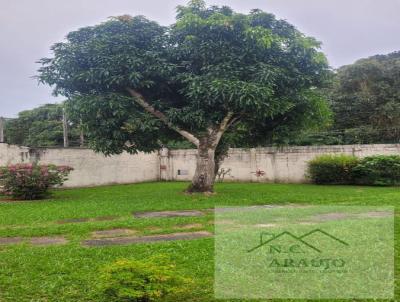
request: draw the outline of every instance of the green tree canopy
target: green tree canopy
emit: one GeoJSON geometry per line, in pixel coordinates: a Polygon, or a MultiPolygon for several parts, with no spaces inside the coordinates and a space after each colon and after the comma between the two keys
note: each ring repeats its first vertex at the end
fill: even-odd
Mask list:
{"type": "MultiPolygon", "coordinates": [[[[63,104],[47,104],[30,110],[26,110],[19,113],[17,118],[7,120],[5,128],[5,135],[7,143],[35,147],[58,146],[63,146],[63,133],[62,116],[63,104]]],[[[79,141],[79,130],[77,124],[70,123],[70,139],[73,141],[79,141]]]]}
{"type": "Polygon", "coordinates": [[[331,91],[332,104],[332,108],[335,114],[334,129],[341,129],[343,134],[342,143],[372,143],[399,142],[400,138],[400,52],[395,52],[387,55],[378,55],[365,59],[359,60],[353,64],[341,67],[337,72],[335,84],[331,91]]]}
{"type": "Polygon", "coordinates": [[[313,38],[307,37],[286,21],[278,20],[271,14],[256,9],[248,14],[237,13],[228,7],[207,7],[203,1],[195,0],[184,6],[178,6],[176,23],[166,28],[141,16],[126,16],[114,17],[99,25],[82,28],[67,35],[67,40],[52,46],[53,57],[41,59],[39,73],[39,80],[53,86],[55,93],[68,97],[71,112],[82,118],[91,148],[107,154],[155,150],[167,142],[182,137],[198,148],[198,159],[195,176],[189,191],[212,191],[214,182],[215,152],[218,146],[228,145],[231,140],[240,141],[255,145],[265,142],[269,133],[287,133],[300,130],[302,126],[320,124],[326,116],[326,105],[316,90],[329,78],[329,67],[325,56],[319,51],[320,43],[313,38]],[[222,138],[226,139],[225,144],[220,144],[222,138]]]}

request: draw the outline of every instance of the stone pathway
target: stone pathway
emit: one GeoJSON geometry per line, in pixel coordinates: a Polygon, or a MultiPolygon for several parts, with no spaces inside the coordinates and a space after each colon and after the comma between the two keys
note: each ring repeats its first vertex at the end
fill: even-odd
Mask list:
{"type": "Polygon", "coordinates": [[[204,212],[197,210],[180,210],[178,211],[157,211],[143,212],[139,212],[133,213],[134,217],[139,218],[157,218],[178,217],[188,217],[203,216],[204,212]]]}
{"type": "Polygon", "coordinates": [[[252,211],[256,209],[285,209],[302,208],[306,208],[310,207],[310,205],[300,204],[295,204],[289,203],[291,204],[278,204],[258,205],[238,206],[222,207],[206,210],[209,211],[219,213],[226,213],[240,211],[252,211]]]}
{"type": "Polygon", "coordinates": [[[376,218],[384,218],[389,217],[393,214],[391,212],[383,211],[369,211],[371,212],[366,212],[355,214],[357,213],[341,213],[337,212],[321,214],[316,215],[312,216],[312,219],[316,221],[331,221],[336,220],[351,219],[355,219],[376,218]]]}
{"type": "Polygon", "coordinates": [[[5,238],[0,238],[0,245],[17,244],[24,242],[22,241],[24,240],[20,237],[3,237],[5,238]]]}
{"type": "MultiPolygon", "coordinates": [[[[116,228],[112,229],[93,231],[91,234],[91,238],[82,242],[82,246],[92,247],[122,245],[148,243],[198,239],[203,238],[211,237],[214,235],[208,231],[180,232],[168,234],[158,234],[143,236],[137,236],[138,231],[133,229],[125,228],[116,228]]],[[[313,215],[310,221],[301,222],[301,224],[313,224],[317,222],[355,218],[361,219],[387,217],[393,214],[385,211],[371,211],[357,214],[335,212],[313,215]]],[[[33,246],[50,246],[67,244],[68,240],[62,236],[44,236],[31,238],[15,237],[0,237],[0,246],[27,243],[33,246]]],[[[203,210],[188,210],[136,212],[132,214],[136,218],[158,218],[181,217],[193,217],[202,216],[213,211],[213,209],[207,209],[203,210]]],[[[93,218],[74,218],[61,220],[57,222],[58,224],[77,223],[100,221],[109,221],[119,219],[115,216],[104,216],[93,218]]],[[[191,223],[172,226],[173,230],[184,230],[199,229],[205,227],[200,223],[191,223]]],[[[250,208],[279,208],[288,206],[276,205],[257,205],[250,208]]],[[[258,224],[254,227],[261,228],[274,228],[277,224],[258,224]]],[[[227,212],[236,210],[235,207],[218,208],[217,211],[227,212]]],[[[147,229],[158,232],[164,229],[150,225],[147,229]]],[[[217,222],[223,224],[233,224],[232,220],[226,220],[217,222]]],[[[302,205],[289,205],[289,207],[305,207],[302,205]]],[[[208,223],[213,225],[213,222],[208,223]]]]}
{"type": "Polygon", "coordinates": [[[187,232],[167,234],[136,237],[135,236],[131,237],[123,237],[111,238],[99,239],[87,240],[83,242],[83,245],[91,247],[100,246],[124,245],[131,244],[149,243],[166,241],[189,240],[210,237],[212,236],[212,233],[205,231],[200,231],[198,232],[187,232]]]}
{"type": "Polygon", "coordinates": [[[0,238],[0,245],[5,245],[20,244],[25,242],[29,242],[31,245],[36,246],[45,246],[56,245],[60,245],[68,243],[67,239],[61,236],[55,237],[43,236],[45,237],[34,237],[30,238],[14,237],[6,237],[0,238]]]}
{"type": "Polygon", "coordinates": [[[178,230],[184,230],[198,228],[202,228],[203,226],[202,224],[198,223],[194,223],[192,224],[178,225],[173,227],[173,229],[178,230]]]}
{"type": "Polygon", "coordinates": [[[138,232],[136,230],[128,229],[124,229],[118,228],[120,229],[115,229],[96,231],[91,233],[93,238],[101,238],[118,237],[129,236],[133,235],[138,232]]]}
{"type": "MultiPolygon", "coordinates": [[[[206,214],[214,213],[215,209],[204,209],[200,210],[179,210],[157,211],[134,212],[133,215],[136,218],[155,218],[194,217],[202,216],[206,214]]],[[[111,221],[120,218],[116,216],[102,216],[104,217],[86,218],[72,218],[60,220],[55,223],[59,224],[80,223],[98,221],[111,221]]],[[[261,205],[249,206],[250,209],[261,208],[283,208],[287,207],[291,208],[300,207],[305,207],[308,205],[294,204],[290,204],[286,205],[261,205]]],[[[238,207],[224,207],[222,208],[217,208],[216,211],[219,212],[225,212],[236,211],[238,207]]]]}
{"type": "Polygon", "coordinates": [[[312,219],[318,221],[330,221],[346,219],[350,217],[350,215],[346,213],[327,213],[323,214],[319,214],[312,216],[312,219]]]}
{"type": "Polygon", "coordinates": [[[70,219],[66,219],[58,221],[56,222],[59,224],[77,223],[87,222],[91,220],[88,218],[72,218],[70,219]]]}
{"type": "Polygon", "coordinates": [[[60,245],[66,244],[69,242],[63,237],[34,237],[30,239],[30,243],[33,245],[38,246],[60,245]]]}
{"type": "Polygon", "coordinates": [[[363,218],[382,218],[389,217],[394,214],[392,212],[384,211],[372,211],[370,212],[361,213],[355,216],[363,218]]]}
{"type": "Polygon", "coordinates": [[[76,218],[66,219],[58,221],[56,222],[59,224],[78,223],[88,222],[95,221],[110,221],[118,219],[118,217],[114,216],[101,216],[103,217],[87,218],[76,218]]]}

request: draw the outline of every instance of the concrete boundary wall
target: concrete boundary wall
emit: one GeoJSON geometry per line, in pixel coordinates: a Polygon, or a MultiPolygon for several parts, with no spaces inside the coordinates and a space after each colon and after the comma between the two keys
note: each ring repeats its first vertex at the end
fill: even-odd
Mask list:
{"type": "Polygon", "coordinates": [[[122,184],[160,180],[159,157],[157,152],[148,154],[142,153],[132,155],[125,153],[106,157],[89,149],[75,148],[31,148],[21,147],[4,144],[0,144],[0,165],[5,165],[10,163],[27,162],[33,162],[37,161],[46,164],[67,165],[74,168],[70,175],[69,180],[63,185],[66,187],[78,187],[93,186],[111,184],[122,184]]]}
{"type": "MultiPolygon", "coordinates": [[[[29,148],[4,144],[0,144],[0,165],[6,165],[12,163],[38,161],[42,163],[53,163],[59,165],[68,165],[73,167],[74,169],[65,185],[67,187],[92,186],[110,184],[119,184],[163,180],[170,181],[174,180],[181,181],[191,180],[195,170],[196,150],[170,150],[164,149],[157,152],[132,155],[125,153],[108,157],[94,152],[90,149],[74,148],[29,148]]],[[[400,144],[378,144],[374,145],[315,146],[270,147],[250,149],[231,149],[220,168],[230,172],[225,175],[225,181],[275,182],[292,183],[308,182],[305,176],[308,161],[319,155],[326,154],[349,154],[361,157],[379,154],[400,154],[400,144]]]]}
{"type": "MultiPolygon", "coordinates": [[[[269,147],[249,149],[231,149],[220,167],[226,171],[230,171],[224,178],[225,181],[271,182],[283,183],[302,183],[307,182],[306,174],[307,168],[307,162],[319,155],[326,154],[346,154],[361,157],[380,154],[384,155],[395,154],[400,154],[400,144],[377,144],[375,145],[349,145],[327,146],[301,146],[279,147],[269,147]]],[[[196,150],[171,150],[167,156],[169,164],[165,173],[165,180],[190,180],[194,173],[195,167],[196,150]]]]}

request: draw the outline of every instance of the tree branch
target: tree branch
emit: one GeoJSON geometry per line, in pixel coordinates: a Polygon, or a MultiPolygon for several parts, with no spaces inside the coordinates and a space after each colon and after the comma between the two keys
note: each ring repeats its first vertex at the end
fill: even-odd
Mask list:
{"type": "Polygon", "coordinates": [[[234,114],[234,113],[229,111],[222,121],[221,122],[215,133],[215,138],[213,142],[212,146],[215,147],[217,146],[223,134],[227,129],[234,114]]]}
{"type": "Polygon", "coordinates": [[[241,117],[239,116],[235,116],[237,117],[232,118],[228,124],[227,127],[228,128],[232,126],[236,125],[237,122],[239,122],[241,117]]]}
{"type": "Polygon", "coordinates": [[[157,110],[151,105],[146,101],[142,94],[130,88],[126,88],[127,90],[134,99],[136,103],[140,105],[143,109],[152,115],[160,120],[171,129],[175,131],[192,143],[197,147],[199,146],[199,140],[192,134],[172,124],[165,115],[165,114],[157,110]]]}

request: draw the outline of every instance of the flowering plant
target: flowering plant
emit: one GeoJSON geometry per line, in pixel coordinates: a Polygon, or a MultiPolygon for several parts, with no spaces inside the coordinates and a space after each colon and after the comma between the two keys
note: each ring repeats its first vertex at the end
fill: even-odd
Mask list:
{"type": "Polygon", "coordinates": [[[48,193],[48,189],[53,186],[62,185],[73,168],[66,166],[57,166],[52,164],[46,165],[36,163],[30,164],[17,164],[0,167],[0,188],[2,193],[17,199],[30,200],[44,198],[48,193]]]}

